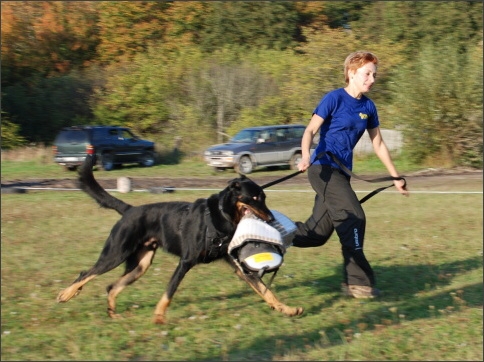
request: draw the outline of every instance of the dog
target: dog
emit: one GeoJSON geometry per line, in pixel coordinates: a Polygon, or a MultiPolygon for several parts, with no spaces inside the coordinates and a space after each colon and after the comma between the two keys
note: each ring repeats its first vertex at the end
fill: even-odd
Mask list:
{"type": "Polygon", "coordinates": [[[95,179],[92,171],[94,158],[88,156],[79,170],[79,181],[81,189],[89,195],[102,207],[116,210],[122,217],[113,227],[96,262],[89,270],[81,272],[79,276],[71,285],[60,292],[57,297],[57,303],[66,302],[80,293],[83,286],[97,276],[107,272],[125,262],[125,271],[119,279],[107,287],[107,313],[112,318],[121,317],[116,312],[116,296],[127,286],[139,279],[149,269],[158,248],[179,257],[179,263],[171,277],[164,293],[156,306],[154,314],[154,324],[166,324],[166,312],[180,283],[188,271],[198,264],[209,263],[219,259],[224,260],[232,266],[239,277],[250,285],[255,292],[262,297],[271,308],[290,316],[300,315],[304,309],[300,307],[290,307],[280,302],[257,274],[243,271],[228,253],[228,246],[242,217],[248,213],[252,213],[263,221],[270,222],[274,217],[264,201],[266,197],[261,187],[244,175],[229,181],[226,188],[206,199],[197,199],[193,203],[180,201],[152,203],[139,206],[132,206],[113,196],[103,189],[95,179]]]}

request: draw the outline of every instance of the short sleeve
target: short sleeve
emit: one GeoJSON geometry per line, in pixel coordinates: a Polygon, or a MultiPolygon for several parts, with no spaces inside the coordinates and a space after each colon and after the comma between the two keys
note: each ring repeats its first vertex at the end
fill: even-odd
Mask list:
{"type": "Polygon", "coordinates": [[[368,120],[367,129],[372,129],[378,127],[380,124],[377,110],[375,105],[373,101],[369,100],[368,104],[369,108],[369,112],[368,112],[370,116],[368,120]]]}
{"type": "Polygon", "coordinates": [[[335,92],[333,91],[328,93],[323,97],[318,105],[313,112],[313,114],[316,114],[322,118],[326,121],[330,121],[331,115],[335,108],[337,103],[337,100],[335,96],[335,92]]]}

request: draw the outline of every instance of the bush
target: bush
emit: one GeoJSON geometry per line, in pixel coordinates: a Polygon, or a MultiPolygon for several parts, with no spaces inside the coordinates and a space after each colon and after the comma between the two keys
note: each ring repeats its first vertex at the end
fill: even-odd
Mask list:
{"type": "Polygon", "coordinates": [[[24,145],[26,142],[25,138],[19,134],[20,129],[19,125],[13,123],[8,119],[3,116],[4,112],[2,112],[1,133],[1,146],[2,150],[5,149],[10,149],[18,147],[24,145]]]}

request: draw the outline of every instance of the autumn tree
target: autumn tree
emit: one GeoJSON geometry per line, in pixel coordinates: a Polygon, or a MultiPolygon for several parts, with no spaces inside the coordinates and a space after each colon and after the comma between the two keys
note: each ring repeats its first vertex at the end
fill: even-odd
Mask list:
{"type": "Polygon", "coordinates": [[[417,2],[376,2],[366,9],[362,17],[366,21],[356,22],[352,28],[358,33],[362,40],[378,44],[386,42],[392,47],[404,45],[397,52],[393,51],[393,57],[400,53],[404,61],[388,69],[389,77],[385,87],[389,95],[389,106],[385,106],[387,118],[404,131],[407,152],[414,162],[420,163],[435,159],[439,164],[482,166],[482,103],[483,99],[482,68],[482,18],[483,4],[476,2],[417,2]]]}
{"type": "Polygon", "coordinates": [[[2,85],[10,85],[18,81],[28,82],[31,76],[37,74],[44,77],[67,73],[73,69],[78,69],[90,65],[96,55],[95,49],[98,43],[97,30],[97,2],[83,2],[79,1],[67,2],[46,1],[42,2],[23,1],[15,2],[1,2],[2,10],[2,22],[1,26],[2,34],[2,85]]]}
{"type": "Polygon", "coordinates": [[[99,28],[100,43],[97,49],[99,60],[104,64],[108,64],[115,61],[124,60],[129,61],[137,54],[146,52],[149,47],[163,40],[166,26],[166,12],[173,2],[157,1],[140,2],[136,1],[101,1],[98,6],[99,12],[99,21],[97,25],[99,28]]]}
{"type": "Polygon", "coordinates": [[[40,142],[51,142],[59,128],[77,122],[83,122],[92,117],[89,105],[90,88],[89,79],[85,73],[95,57],[95,48],[97,44],[96,27],[96,4],[92,2],[2,2],[2,109],[10,114],[11,122],[16,124],[20,135],[29,141],[40,142]]]}
{"type": "Polygon", "coordinates": [[[431,1],[398,1],[394,2],[376,1],[363,8],[359,18],[351,23],[352,29],[358,29],[361,40],[369,44],[378,43],[383,39],[393,43],[405,43],[404,55],[411,61],[418,53],[421,45],[438,42],[453,33],[457,45],[462,46],[474,38],[482,38],[483,8],[482,2],[462,1],[437,2],[431,1]]]}
{"type": "Polygon", "coordinates": [[[249,125],[281,123],[307,123],[318,100],[331,89],[344,86],[343,61],[348,54],[356,50],[370,50],[379,56],[378,82],[369,95],[377,104],[382,126],[403,128],[409,148],[418,161],[446,156],[457,164],[482,164],[482,138],[476,137],[482,128],[482,2],[360,1],[342,2],[223,2],[185,1],[112,2],[2,1],[2,110],[7,112],[18,133],[29,141],[50,142],[59,127],[76,123],[116,123],[131,126],[139,133],[147,133],[161,141],[171,143],[172,134],[185,138],[183,143],[189,150],[195,150],[249,125]]]}

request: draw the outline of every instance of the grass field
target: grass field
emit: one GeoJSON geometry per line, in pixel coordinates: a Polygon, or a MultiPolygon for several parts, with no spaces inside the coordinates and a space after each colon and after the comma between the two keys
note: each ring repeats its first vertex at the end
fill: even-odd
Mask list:
{"type": "MultiPolygon", "coordinates": [[[[122,319],[112,320],[107,317],[105,287],[122,273],[122,267],[92,280],[77,297],[65,304],[55,303],[56,294],[95,262],[112,225],[120,218],[116,212],[99,208],[87,195],[76,191],[31,191],[25,194],[2,194],[1,203],[2,240],[1,267],[1,360],[198,360],[274,360],[286,361],[321,360],[439,360],[483,361],[483,219],[482,180],[473,178],[448,184],[409,184],[413,194],[405,198],[393,192],[383,192],[366,203],[367,225],[365,251],[376,273],[378,286],[385,292],[379,300],[363,301],[340,296],[342,261],[339,242],[335,236],[323,247],[310,249],[288,248],[285,261],[273,283],[273,289],[280,300],[291,306],[304,306],[305,312],[302,316],[290,318],[273,311],[223,263],[196,266],[184,279],[168,311],[166,325],[154,325],[151,319],[156,305],[178,260],[159,251],[148,273],[118,296],[118,311],[123,315],[122,319]],[[451,193],[462,190],[475,193],[451,193]],[[434,190],[447,193],[429,193],[434,190]]],[[[267,191],[269,207],[285,214],[293,220],[305,220],[311,212],[314,194],[310,190],[288,189],[277,186],[267,191]]],[[[178,191],[170,194],[128,193],[114,195],[134,205],[152,202],[178,200],[192,201],[199,197],[207,197],[207,191],[178,191]]],[[[355,190],[372,189],[371,185],[357,184],[355,190]]]]}

